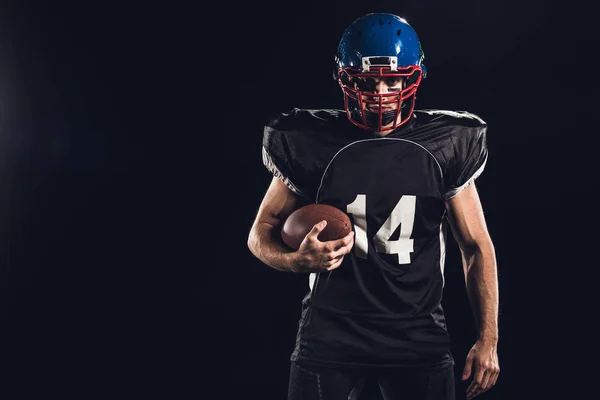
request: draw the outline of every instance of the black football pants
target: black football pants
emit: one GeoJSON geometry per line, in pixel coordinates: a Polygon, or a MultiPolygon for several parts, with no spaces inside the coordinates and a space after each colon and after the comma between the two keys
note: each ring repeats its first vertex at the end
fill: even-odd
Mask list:
{"type": "Polygon", "coordinates": [[[386,370],[369,369],[357,370],[343,370],[301,365],[291,362],[288,395],[288,400],[455,400],[455,385],[454,368],[452,364],[439,369],[425,371],[400,369],[386,370]]]}

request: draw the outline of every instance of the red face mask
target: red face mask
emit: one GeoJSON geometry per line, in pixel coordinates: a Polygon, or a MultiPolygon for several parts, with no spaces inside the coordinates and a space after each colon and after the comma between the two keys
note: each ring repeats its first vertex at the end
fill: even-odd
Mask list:
{"type": "Polygon", "coordinates": [[[395,129],[408,121],[413,112],[417,90],[422,78],[422,69],[418,66],[413,66],[396,69],[389,65],[369,65],[362,69],[347,67],[338,69],[338,82],[344,94],[344,102],[347,115],[350,121],[360,128],[371,131],[386,131],[395,129]],[[402,90],[393,90],[387,93],[378,93],[376,87],[375,80],[370,78],[378,78],[393,86],[393,81],[402,78],[404,82],[402,90]]]}

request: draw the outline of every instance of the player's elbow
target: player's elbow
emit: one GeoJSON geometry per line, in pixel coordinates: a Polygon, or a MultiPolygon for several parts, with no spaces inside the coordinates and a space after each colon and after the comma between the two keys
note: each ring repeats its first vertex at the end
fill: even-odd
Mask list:
{"type": "Polygon", "coordinates": [[[256,248],[257,250],[258,241],[255,227],[253,226],[250,231],[248,235],[247,242],[247,246],[251,253],[256,256],[256,248]]]}
{"type": "Polygon", "coordinates": [[[253,245],[252,238],[251,234],[249,236],[248,234],[247,242],[247,246],[248,248],[252,253],[253,249],[253,245]]]}
{"type": "Polygon", "coordinates": [[[460,249],[462,254],[464,258],[468,260],[478,255],[484,255],[482,256],[490,255],[494,255],[494,249],[493,244],[489,236],[483,236],[485,237],[476,238],[472,240],[465,241],[460,244],[460,249]]]}
{"type": "Polygon", "coordinates": [[[249,232],[247,240],[247,246],[253,255],[259,258],[260,248],[262,244],[263,239],[265,235],[263,224],[258,221],[254,223],[249,232]]]}
{"type": "Polygon", "coordinates": [[[473,256],[478,250],[478,246],[476,242],[472,241],[466,241],[459,244],[460,250],[463,256],[464,257],[468,259],[469,258],[473,256]]]}

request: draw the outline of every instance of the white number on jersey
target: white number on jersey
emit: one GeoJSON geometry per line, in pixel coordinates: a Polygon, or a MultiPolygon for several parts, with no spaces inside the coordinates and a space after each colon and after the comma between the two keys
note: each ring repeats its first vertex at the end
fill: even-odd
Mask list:
{"type": "MultiPolygon", "coordinates": [[[[413,230],[416,206],[416,196],[412,195],[404,195],[398,202],[391,213],[378,231],[373,239],[375,249],[379,252],[387,254],[398,254],[398,264],[408,264],[411,262],[410,253],[414,251],[414,241],[411,237],[413,230]],[[396,230],[400,225],[400,237],[396,240],[390,240],[391,236],[396,230]]],[[[363,259],[367,258],[368,250],[366,212],[366,194],[359,194],[353,202],[347,206],[347,212],[353,215],[355,234],[355,243],[354,247],[356,256],[363,259]]]]}

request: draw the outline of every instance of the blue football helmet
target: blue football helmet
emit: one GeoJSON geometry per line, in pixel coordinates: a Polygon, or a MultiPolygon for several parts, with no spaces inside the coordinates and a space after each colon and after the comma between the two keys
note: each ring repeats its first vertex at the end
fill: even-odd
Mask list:
{"type": "Polygon", "coordinates": [[[416,92],[422,79],[427,75],[423,62],[424,56],[418,36],[412,27],[401,17],[386,13],[371,13],[357,19],[345,30],[340,40],[335,60],[335,76],[344,94],[344,102],[347,115],[352,123],[364,129],[372,131],[382,131],[394,129],[408,121],[412,115],[416,97],[416,92]],[[382,80],[391,85],[395,82],[403,82],[397,90],[381,93],[376,89],[375,80],[382,80]]]}

